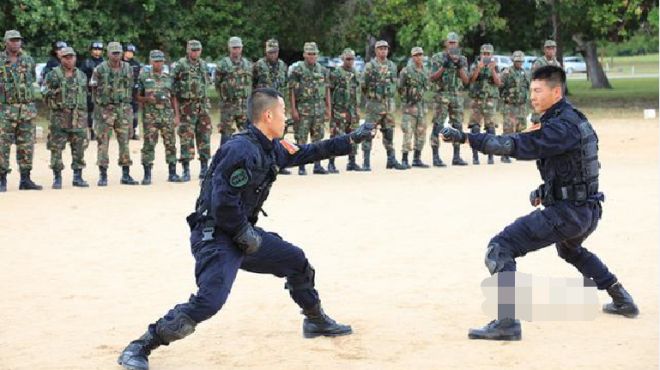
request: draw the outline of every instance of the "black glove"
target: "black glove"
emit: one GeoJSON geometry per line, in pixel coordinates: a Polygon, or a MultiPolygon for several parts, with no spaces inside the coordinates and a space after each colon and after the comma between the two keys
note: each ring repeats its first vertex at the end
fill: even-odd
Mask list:
{"type": "Polygon", "coordinates": [[[445,57],[443,61],[442,67],[446,68],[444,69],[450,68],[454,64],[451,58],[450,58],[446,56],[445,57]]]}
{"type": "Polygon", "coordinates": [[[233,241],[237,243],[238,248],[242,250],[246,254],[251,254],[256,253],[259,249],[262,242],[262,238],[250,223],[249,223],[239,231],[233,239],[233,241]]]}
{"type": "Polygon", "coordinates": [[[373,131],[375,127],[374,123],[367,122],[359,126],[356,130],[352,131],[349,135],[350,138],[353,143],[359,143],[365,140],[373,137],[373,131]]]}
{"type": "Polygon", "coordinates": [[[445,127],[439,132],[443,140],[444,141],[448,142],[465,143],[467,136],[466,134],[452,127],[445,127]]]}

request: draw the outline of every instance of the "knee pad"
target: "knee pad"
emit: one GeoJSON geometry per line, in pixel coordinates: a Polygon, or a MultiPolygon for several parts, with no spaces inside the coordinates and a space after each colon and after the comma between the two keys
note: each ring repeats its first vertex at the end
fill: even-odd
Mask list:
{"type": "Polygon", "coordinates": [[[498,243],[491,241],[487,248],[485,259],[485,264],[491,274],[492,275],[499,272],[503,270],[506,264],[514,261],[511,252],[498,243]]]}
{"type": "Polygon", "coordinates": [[[169,343],[183,338],[191,334],[195,331],[196,322],[186,314],[175,309],[175,310],[172,314],[172,319],[160,319],[156,324],[155,331],[164,344],[169,344],[169,343]]]}
{"type": "Polygon", "coordinates": [[[287,277],[287,281],[285,284],[285,288],[291,292],[298,290],[314,289],[315,283],[315,271],[311,265],[307,263],[305,268],[302,273],[297,273],[287,277]]]}

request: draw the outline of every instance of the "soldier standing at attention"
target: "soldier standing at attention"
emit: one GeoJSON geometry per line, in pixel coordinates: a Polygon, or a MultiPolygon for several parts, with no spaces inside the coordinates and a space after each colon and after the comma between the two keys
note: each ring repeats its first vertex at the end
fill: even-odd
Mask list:
{"type": "Polygon", "coordinates": [[[137,89],[138,79],[140,72],[141,67],[139,62],[134,59],[134,56],[137,51],[136,46],[130,43],[126,45],[126,50],[124,51],[122,60],[130,65],[131,69],[132,69],[133,83],[131,106],[133,112],[132,127],[131,140],[139,140],[139,137],[137,133],[138,125],[138,113],[139,107],[138,102],[136,97],[137,93],[137,89]]]}
{"type": "MultiPolygon", "coordinates": [[[[330,124],[330,138],[352,132],[359,126],[359,119],[357,93],[359,86],[359,82],[356,71],[353,66],[355,58],[355,53],[352,49],[348,48],[342,52],[342,66],[337,67],[330,71],[329,76],[329,86],[331,97],[332,112],[330,124]]],[[[356,162],[357,144],[353,144],[346,169],[348,171],[362,171],[362,169],[356,162]]],[[[328,172],[333,173],[338,173],[334,161],[334,157],[329,158],[328,172]]]]}
{"type": "Polygon", "coordinates": [[[202,45],[199,40],[188,40],[187,45],[187,56],[178,60],[172,72],[176,102],[174,106],[175,122],[180,125],[178,131],[180,139],[180,160],[183,168],[182,181],[190,181],[190,170],[189,163],[195,156],[195,144],[199,155],[200,165],[200,180],[204,177],[207,171],[210,157],[210,136],[212,130],[210,116],[210,102],[207,94],[207,90],[210,84],[210,79],[206,63],[201,59],[202,45]]]}
{"type": "Polygon", "coordinates": [[[12,144],[16,142],[16,156],[20,172],[19,190],[41,190],[42,186],[35,184],[29,176],[32,169],[36,127],[33,120],[38,115],[34,102],[34,90],[32,85],[35,80],[33,59],[22,51],[22,38],[18,30],[8,30],[4,34],[5,50],[0,53],[0,192],[5,192],[7,185],[7,175],[10,171],[10,149],[12,144]]]}
{"type": "MultiPolygon", "coordinates": [[[[313,142],[317,142],[323,139],[325,131],[325,120],[329,120],[331,109],[330,95],[328,89],[326,68],[317,63],[318,49],[316,42],[305,42],[304,47],[304,62],[297,64],[291,72],[290,81],[292,118],[296,123],[296,138],[297,144],[302,145],[307,143],[309,134],[313,142]]],[[[326,170],[322,167],[320,161],[314,162],[313,174],[327,174],[326,170]]],[[[306,175],[305,165],[300,163],[298,175],[306,175]]]]}
{"type": "Polygon", "coordinates": [[[158,141],[159,131],[162,136],[166,154],[165,158],[168,165],[168,182],[181,182],[176,172],[176,142],[173,104],[177,104],[172,95],[172,80],[169,74],[164,72],[163,65],[165,60],[164,53],[159,50],[152,50],[149,55],[151,70],[142,72],[139,77],[137,99],[143,106],[143,125],[144,139],[142,151],[142,162],[144,169],[144,177],[141,183],[145,185],[151,184],[155,147],[158,141]]]}
{"type": "Polygon", "coordinates": [[[430,167],[421,161],[421,152],[424,146],[426,135],[426,128],[424,102],[424,93],[429,90],[430,84],[427,69],[424,67],[423,60],[424,53],[422,47],[413,47],[411,50],[412,62],[402,69],[399,75],[398,86],[399,94],[401,98],[403,107],[402,122],[401,127],[404,135],[402,149],[402,160],[401,164],[407,168],[410,168],[408,154],[412,148],[411,143],[414,135],[414,155],[412,166],[423,168],[430,167]]]}
{"type": "Polygon", "coordinates": [[[93,41],[90,45],[89,51],[90,53],[90,57],[85,59],[79,68],[86,74],[88,82],[87,109],[87,118],[88,128],[90,132],[90,140],[95,140],[94,123],[94,103],[92,93],[92,89],[89,85],[94,69],[104,61],[103,56],[104,44],[100,41],[93,41]]]}
{"type": "MultiPolygon", "coordinates": [[[[533,64],[531,70],[532,74],[537,68],[548,65],[561,67],[560,62],[556,58],[556,41],[548,39],[544,43],[543,51],[544,55],[536,59],[533,64]]],[[[539,123],[540,115],[533,111],[531,118],[532,123],[539,123]]]]}
{"type": "MultiPolygon", "coordinates": [[[[522,66],[524,59],[524,53],[521,51],[515,51],[512,56],[513,66],[504,71],[502,77],[502,84],[501,95],[504,102],[503,117],[503,134],[509,134],[516,132],[523,132],[526,128],[527,105],[529,104],[529,93],[530,83],[529,78],[522,66]]],[[[505,155],[500,158],[505,163],[511,163],[510,158],[505,155]]]]}
{"type": "Polygon", "coordinates": [[[242,50],[243,46],[242,41],[239,37],[231,37],[228,42],[229,51],[230,55],[220,60],[217,68],[215,85],[220,99],[220,107],[221,121],[219,127],[219,131],[221,135],[220,145],[224,144],[236,130],[242,131],[245,127],[246,119],[247,102],[252,86],[252,65],[250,61],[242,56],[242,50]]]}
{"type": "Polygon", "coordinates": [[[122,168],[122,175],[120,183],[126,185],[138,185],[137,181],[130,176],[130,168],[132,164],[129,147],[129,135],[133,118],[131,104],[132,99],[133,77],[131,68],[129,64],[121,61],[122,47],[119,42],[110,42],[107,47],[109,60],[103,62],[95,68],[90,83],[93,93],[95,108],[95,129],[98,145],[97,165],[99,166],[100,174],[97,186],[107,186],[107,171],[109,163],[108,151],[110,131],[114,131],[119,147],[119,156],[118,163],[122,168]]]}
{"type": "MultiPolygon", "coordinates": [[[[497,65],[495,61],[492,57],[494,50],[492,44],[483,44],[480,49],[481,55],[473,64],[471,69],[472,71],[470,80],[471,86],[470,90],[471,104],[471,114],[469,120],[469,126],[472,133],[479,133],[481,122],[483,119],[485,131],[490,134],[495,134],[495,116],[497,104],[501,82],[497,69],[497,65]]],[[[478,165],[479,161],[477,150],[473,149],[473,164],[478,165]]],[[[488,164],[494,164],[493,154],[488,154],[488,164]]]]}
{"type": "MultiPolygon", "coordinates": [[[[393,111],[392,102],[395,93],[397,82],[397,69],[395,64],[387,58],[389,47],[387,41],[381,40],[376,42],[375,47],[377,56],[365,65],[363,90],[366,96],[366,121],[380,125],[380,129],[383,135],[382,141],[387,153],[387,160],[386,169],[392,169],[402,170],[407,169],[396,160],[393,142],[395,121],[392,112],[393,111]]],[[[370,162],[371,140],[367,140],[363,145],[364,157],[364,170],[370,170],[370,162]]]]}
{"type": "Polygon", "coordinates": [[[71,149],[73,176],[73,187],[88,187],[87,182],[82,177],[82,171],[86,166],[84,154],[88,144],[86,128],[87,128],[86,106],[87,88],[87,79],[85,74],[76,67],[76,54],[72,47],[65,47],[60,51],[61,65],[56,67],[45,76],[44,87],[44,98],[50,110],[50,122],[47,146],[51,153],[51,167],[54,177],[52,189],[61,189],[62,185],[61,173],[64,167],[62,160],[62,153],[68,141],[71,149]]]}

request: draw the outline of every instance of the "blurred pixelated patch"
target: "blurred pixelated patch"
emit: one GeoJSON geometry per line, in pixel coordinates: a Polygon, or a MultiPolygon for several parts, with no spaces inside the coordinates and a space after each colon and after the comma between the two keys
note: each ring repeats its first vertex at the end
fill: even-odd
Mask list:
{"type": "Polygon", "coordinates": [[[558,278],[539,276],[517,272],[501,272],[484,280],[481,285],[485,300],[482,305],[483,311],[492,318],[503,318],[508,317],[528,321],[583,321],[594,320],[599,312],[600,305],[595,284],[592,280],[584,278],[558,278]]]}

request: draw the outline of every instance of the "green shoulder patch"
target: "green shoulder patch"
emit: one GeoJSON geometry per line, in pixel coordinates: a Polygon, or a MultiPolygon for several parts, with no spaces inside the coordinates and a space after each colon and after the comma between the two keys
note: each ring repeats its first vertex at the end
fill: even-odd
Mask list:
{"type": "Polygon", "coordinates": [[[234,170],[231,175],[229,181],[230,185],[235,188],[241,188],[248,184],[249,180],[249,175],[246,169],[244,168],[239,168],[235,170],[234,170]]]}

